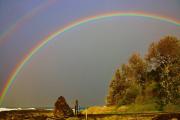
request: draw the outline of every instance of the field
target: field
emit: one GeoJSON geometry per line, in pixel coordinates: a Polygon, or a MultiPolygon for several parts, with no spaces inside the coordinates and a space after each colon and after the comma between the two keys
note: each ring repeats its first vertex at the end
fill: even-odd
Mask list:
{"type": "MultiPolygon", "coordinates": [[[[180,118],[180,113],[160,112],[151,112],[147,113],[117,113],[93,114],[88,114],[87,116],[88,120],[179,120],[180,118]]],[[[53,111],[49,110],[19,110],[14,111],[6,111],[0,112],[0,120],[86,120],[86,114],[80,114],[79,116],[67,118],[58,119],[54,118],[53,113],[53,111]]]]}

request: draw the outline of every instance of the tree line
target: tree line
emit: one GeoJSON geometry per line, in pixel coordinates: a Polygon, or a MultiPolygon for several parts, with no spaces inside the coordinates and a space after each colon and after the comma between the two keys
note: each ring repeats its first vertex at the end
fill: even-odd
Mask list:
{"type": "Polygon", "coordinates": [[[147,52],[144,57],[141,57],[139,53],[133,53],[126,64],[122,64],[116,71],[111,81],[109,86],[108,93],[106,101],[107,105],[127,105],[135,103],[136,104],[147,104],[151,103],[155,104],[158,110],[162,110],[165,105],[171,104],[176,105],[180,105],[180,41],[178,38],[171,36],[167,36],[156,42],[151,43],[147,52]]]}

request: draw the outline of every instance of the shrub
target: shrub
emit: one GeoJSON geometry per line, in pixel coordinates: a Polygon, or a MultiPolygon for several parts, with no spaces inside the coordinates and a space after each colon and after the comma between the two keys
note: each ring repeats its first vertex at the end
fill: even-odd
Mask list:
{"type": "Polygon", "coordinates": [[[138,95],[139,93],[140,95],[140,89],[138,85],[136,84],[131,85],[127,90],[126,88],[126,92],[123,98],[121,98],[123,99],[119,101],[119,105],[125,105],[133,103],[135,103],[135,100],[138,95]]]}
{"type": "Polygon", "coordinates": [[[168,104],[164,107],[164,111],[167,112],[180,112],[180,105],[177,105],[170,103],[168,104]]]}
{"type": "Polygon", "coordinates": [[[150,104],[131,104],[128,109],[128,112],[141,112],[154,111],[158,111],[157,107],[158,109],[157,105],[158,106],[156,103],[152,103],[150,104]]]}

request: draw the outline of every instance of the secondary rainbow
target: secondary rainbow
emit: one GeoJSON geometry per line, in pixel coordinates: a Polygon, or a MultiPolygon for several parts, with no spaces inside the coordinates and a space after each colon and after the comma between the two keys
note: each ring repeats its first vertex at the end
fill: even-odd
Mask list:
{"type": "Polygon", "coordinates": [[[56,2],[57,1],[47,1],[34,8],[19,19],[15,21],[13,25],[8,28],[5,32],[0,35],[0,45],[2,44],[7,40],[8,40],[9,37],[11,37],[11,35],[17,31],[19,30],[17,29],[19,29],[32,18],[46,9],[56,2]]]}
{"type": "Polygon", "coordinates": [[[57,36],[63,34],[63,33],[68,31],[74,28],[84,24],[90,22],[102,19],[104,19],[112,17],[140,17],[152,19],[163,21],[177,26],[179,27],[180,25],[180,21],[175,19],[159,15],[152,14],[148,13],[140,12],[111,12],[113,13],[109,13],[92,16],[82,19],[76,21],[69,24],[62,28],[54,32],[43,39],[35,46],[31,49],[29,53],[23,57],[22,61],[19,62],[9,76],[6,83],[3,88],[0,94],[0,105],[1,105],[6,94],[9,88],[13,82],[16,78],[16,77],[20,71],[21,71],[23,67],[37,51],[45,45],[52,40],[57,36]]]}

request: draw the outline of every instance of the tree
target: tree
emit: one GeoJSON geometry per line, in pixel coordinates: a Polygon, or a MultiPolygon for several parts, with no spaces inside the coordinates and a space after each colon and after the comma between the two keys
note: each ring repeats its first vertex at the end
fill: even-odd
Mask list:
{"type": "Polygon", "coordinates": [[[139,85],[144,89],[145,84],[146,80],[146,69],[147,69],[145,61],[142,59],[138,53],[134,53],[134,55],[133,53],[129,60],[129,65],[132,72],[132,74],[134,77],[134,78],[139,85]]]}
{"type": "Polygon", "coordinates": [[[147,99],[146,102],[150,99],[160,105],[160,109],[163,109],[164,106],[168,104],[180,104],[180,40],[179,40],[175,37],[168,36],[163,38],[158,42],[154,42],[150,45],[147,53],[144,59],[142,59],[140,55],[137,53],[132,54],[127,64],[123,64],[119,69],[117,69],[112,80],[110,84],[109,89],[107,100],[107,104],[112,105],[118,105],[119,103],[124,104],[130,104],[139,99],[138,96],[141,96],[142,99],[147,99]]]}
{"type": "Polygon", "coordinates": [[[170,103],[175,103],[175,101],[180,93],[178,92],[179,84],[180,76],[179,78],[180,64],[180,43],[178,39],[174,37],[167,36],[159,41],[159,42],[151,44],[148,53],[146,57],[146,59],[148,66],[148,77],[158,82],[159,86],[159,93],[160,103],[162,103],[164,105],[170,103]]]}
{"type": "Polygon", "coordinates": [[[108,106],[109,105],[116,105],[118,104],[120,99],[122,99],[122,98],[125,93],[125,89],[127,88],[127,84],[125,80],[123,79],[122,75],[122,71],[119,70],[121,69],[117,69],[113,78],[111,81],[109,88],[109,90],[106,102],[108,106]]]}

